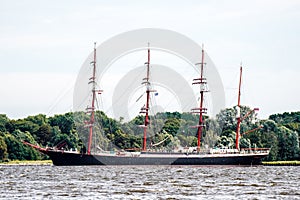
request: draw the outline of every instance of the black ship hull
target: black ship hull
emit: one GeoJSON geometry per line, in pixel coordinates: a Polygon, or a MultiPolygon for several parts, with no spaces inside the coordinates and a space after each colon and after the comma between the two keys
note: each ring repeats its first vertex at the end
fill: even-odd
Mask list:
{"type": "Polygon", "coordinates": [[[203,155],[199,154],[165,154],[142,153],[138,155],[134,155],[130,156],[126,155],[112,155],[106,154],[92,155],[82,154],[75,152],[68,152],[60,151],[49,150],[40,152],[48,155],[53,162],[53,164],[59,166],[94,165],[249,165],[247,166],[256,165],[260,165],[262,159],[268,155],[267,153],[237,154],[207,154],[203,155]]]}

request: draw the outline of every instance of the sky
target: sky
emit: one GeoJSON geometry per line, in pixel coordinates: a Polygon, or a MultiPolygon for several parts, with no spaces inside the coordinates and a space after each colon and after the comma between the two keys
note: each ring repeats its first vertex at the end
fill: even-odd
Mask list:
{"type": "Polygon", "coordinates": [[[300,52],[300,1],[258,0],[245,1],[233,0],[190,0],[186,1],[172,0],[161,1],[157,0],[146,1],[130,0],[88,0],[84,1],[76,0],[53,1],[41,0],[0,0],[0,113],[5,114],[10,118],[17,119],[41,113],[49,116],[70,111],[72,110],[73,87],[78,73],[82,64],[91,52],[95,41],[99,44],[118,34],[135,29],[146,28],[159,28],[173,30],[186,36],[200,44],[205,44],[205,50],[214,63],[222,79],[226,95],[226,107],[231,107],[237,104],[236,95],[239,67],[242,62],[243,70],[242,105],[260,108],[259,117],[266,118],[272,114],[295,111],[300,111],[299,79],[300,75],[300,61],[298,53],[300,52]]]}

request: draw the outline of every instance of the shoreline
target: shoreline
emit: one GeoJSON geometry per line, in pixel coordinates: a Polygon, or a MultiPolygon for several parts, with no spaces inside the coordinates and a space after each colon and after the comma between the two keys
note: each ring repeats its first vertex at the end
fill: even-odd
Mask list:
{"type": "MultiPolygon", "coordinates": [[[[25,166],[32,165],[53,165],[52,160],[17,160],[13,160],[15,161],[1,162],[0,161],[0,166],[2,165],[6,166],[13,165],[27,165],[25,166]]],[[[300,161],[266,161],[262,162],[263,167],[264,166],[300,166],[300,161]]]]}
{"type": "Polygon", "coordinates": [[[20,160],[22,161],[18,160],[14,160],[12,161],[4,162],[0,162],[0,165],[5,165],[3,166],[10,165],[22,165],[20,166],[24,165],[28,166],[33,165],[53,165],[52,160],[20,160]]]}
{"type": "Polygon", "coordinates": [[[300,161],[269,161],[265,162],[262,162],[262,165],[265,166],[300,166],[300,161]]]}

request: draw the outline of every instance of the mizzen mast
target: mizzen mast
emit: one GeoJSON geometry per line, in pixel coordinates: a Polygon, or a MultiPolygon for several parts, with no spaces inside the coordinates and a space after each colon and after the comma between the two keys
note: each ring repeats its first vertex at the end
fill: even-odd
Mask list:
{"type": "Polygon", "coordinates": [[[239,149],[239,144],[240,130],[240,126],[242,119],[241,120],[241,115],[240,108],[241,108],[240,104],[241,90],[242,74],[242,64],[240,67],[240,76],[239,80],[238,97],[238,103],[236,108],[237,112],[236,119],[237,117],[237,121],[236,138],[236,149],[240,150],[239,149]]]}
{"type": "Polygon", "coordinates": [[[191,109],[193,113],[198,113],[199,115],[199,120],[198,125],[194,126],[194,128],[197,128],[197,152],[200,152],[201,140],[203,130],[204,126],[203,114],[206,114],[207,112],[207,108],[204,108],[204,92],[208,92],[206,89],[207,80],[204,76],[204,65],[207,63],[204,63],[204,50],[202,45],[202,54],[201,63],[196,63],[196,65],[200,65],[200,78],[193,79],[193,83],[191,84],[200,84],[200,104],[198,108],[191,109]]]}
{"type": "Polygon", "coordinates": [[[88,149],[87,154],[90,155],[91,153],[91,148],[93,133],[93,129],[95,121],[95,110],[96,93],[100,94],[104,91],[100,90],[97,90],[96,87],[96,41],[94,44],[93,61],[90,63],[93,67],[93,71],[92,76],[89,80],[89,84],[92,84],[92,100],[91,107],[87,107],[87,112],[90,113],[91,113],[89,121],[86,122],[88,126],[89,130],[88,145],[88,149]]]}

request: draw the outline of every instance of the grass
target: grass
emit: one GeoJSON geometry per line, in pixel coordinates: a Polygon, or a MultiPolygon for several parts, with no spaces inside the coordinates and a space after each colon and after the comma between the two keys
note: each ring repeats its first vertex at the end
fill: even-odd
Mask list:
{"type": "Polygon", "coordinates": [[[300,161],[270,161],[266,162],[262,162],[263,165],[270,166],[300,166],[300,161]]]}
{"type": "Polygon", "coordinates": [[[14,160],[12,161],[4,162],[0,163],[0,164],[5,165],[52,165],[52,161],[50,160],[21,160],[23,161],[18,160],[14,160]]]}

